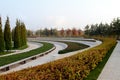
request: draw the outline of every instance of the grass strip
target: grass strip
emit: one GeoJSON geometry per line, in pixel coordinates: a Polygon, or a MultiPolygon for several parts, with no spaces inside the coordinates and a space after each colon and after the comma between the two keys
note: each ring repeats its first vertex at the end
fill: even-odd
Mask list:
{"type": "Polygon", "coordinates": [[[86,80],[97,80],[98,77],[102,71],[104,67],[112,53],[116,45],[115,43],[115,46],[114,46],[108,51],[106,55],[103,59],[102,62],[99,63],[96,68],[91,71],[87,77],[88,78],[83,79],[86,80]]]}
{"type": "MultiPolygon", "coordinates": [[[[12,50],[16,50],[14,47],[13,49],[9,51],[2,52],[1,51],[0,56],[3,55],[10,54],[16,51],[12,51],[12,50]]],[[[22,50],[28,48],[28,45],[25,45],[19,48],[16,49],[18,50],[22,50]]]]}
{"type": "Polygon", "coordinates": [[[68,47],[63,50],[61,50],[60,49],[59,54],[64,54],[65,53],[74,51],[83,49],[89,47],[89,46],[81,43],[73,42],[61,41],[59,42],[62,42],[68,45],[68,47]]]}
{"type": "Polygon", "coordinates": [[[26,52],[18,54],[11,55],[9,56],[1,57],[0,60],[0,66],[1,66],[12,63],[16,61],[18,61],[31,56],[36,55],[51,49],[51,47],[52,49],[54,45],[50,43],[43,42],[39,42],[43,44],[43,46],[33,50],[26,52]]]}

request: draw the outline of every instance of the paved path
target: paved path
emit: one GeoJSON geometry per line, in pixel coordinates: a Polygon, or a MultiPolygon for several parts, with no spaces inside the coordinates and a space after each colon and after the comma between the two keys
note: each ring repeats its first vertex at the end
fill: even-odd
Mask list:
{"type": "Polygon", "coordinates": [[[113,52],[105,66],[103,70],[97,80],[120,80],[120,41],[118,41],[118,43],[115,48],[113,52]]]}
{"type": "Polygon", "coordinates": [[[17,54],[29,51],[35,49],[39,47],[42,47],[43,45],[39,43],[33,42],[28,42],[28,48],[21,50],[15,50],[15,52],[10,54],[2,55],[0,57],[9,56],[10,55],[17,54]]]}
{"type": "Polygon", "coordinates": [[[50,53],[46,55],[45,55],[42,57],[40,57],[35,60],[29,62],[25,64],[19,66],[8,71],[1,73],[2,74],[10,73],[11,72],[21,70],[26,68],[35,66],[43,64],[54,60],[56,58],[53,56],[57,55],[58,51],[61,50],[65,49],[67,46],[66,44],[57,42],[50,42],[53,43],[55,45],[56,49],[50,53]]]}
{"type": "MultiPolygon", "coordinates": [[[[66,57],[76,54],[79,52],[83,51],[83,50],[80,50],[72,52],[65,54],[58,54],[58,51],[66,48],[68,46],[66,44],[58,42],[54,42],[48,41],[52,43],[56,46],[56,49],[47,55],[46,55],[42,57],[40,57],[35,60],[29,62],[25,64],[19,66],[6,72],[2,73],[3,74],[9,73],[15,71],[16,71],[30,67],[36,66],[39,65],[44,64],[48,62],[52,61],[66,57]]],[[[82,41],[78,41],[68,40],[66,41],[77,42],[86,44],[90,46],[90,48],[93,47],[98,45],[102,43],[100,41],[92,42],[88,42],[84,41],[86,42],[82,41]]],[[[88,49],[89,49],[88,47],[87,50],[88,49]]],[[[85,48],[84,51],[85,49],[86,50],[85,48]]]]}
{"type": "Polygon", "coordinates": [[[58,59],[61,59],[62,58],[71,56],[81,52],[89,49],[96,46],[100,45],[102,42],[100,41],[92,42],[86,41],[82,41],[70,40],[62,40],[64,41],[75,42],[85,44],[90,46],[90,47],[80,50],[71,52],[64,54],[60,54],[59,57],[55,57],[58,59]]]}

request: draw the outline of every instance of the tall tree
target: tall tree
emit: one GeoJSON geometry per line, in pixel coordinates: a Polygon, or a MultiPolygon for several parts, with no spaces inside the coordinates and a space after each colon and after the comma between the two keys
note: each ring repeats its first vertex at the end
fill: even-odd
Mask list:
{"type": "Polygon", "coordinates": [[[5,24],[4,34],[5,46],[5,47],[7,51],[12,49],[12,41],[11,32],[9,20],[9,18],[8,16],[5,24]]]}
{"type": "Polygon", "coordinates": [[[34,35],[32,30],[27,30],[27,37],[33,37],[34,35]]]}
{"type": "Polygon", "coordinates": [[[67,29],[66,31],[66,35],[69,37],[71,37],[72,33],[72,30],[71,29],[67,29]]]}
{"type": "Polygon", "coordinates": [[[85,28],[85,34],[88,35],[89,35],[90,31],[89,30],[89,25],[86,25],[85,28]]]}
{"type": "Polygon", "coordinates": [[[112,21],[114,30],[116,35],[117,35],[117,38],[119,38],[120,32],[120,19],[118,18],[116,19],[115,19],[112,21]]]}
{"type": "Polygon", "coordinates": [[[21,29],[21,41],[22,43],[21,44],[22,46],[27,45],[27,41],[26,32],[26,28],[24,23],[22,22],[20,27],[21,27],[20,31],[21,29]]]}
{"type": "Polygon", "coordinates": [[[19,48],[21,46],[20,35],[20,23],[17,19],[16,24],[16,26],[14,32],[14,48],[19,48]]]}
{"type": "Polygon", "coordinates": [[[4,42],[4,38],[2,30],[2,25],[1,16],[0,19],[0,52],[4,52],[5,47],[4,42]]]}
{"type": "Polygon", "coordinates": [[[65,37],[65,30],[62,28],[60,31],[60,35],[61,37],[65,37]]]}
{"type": "Polygon", "coordinates": [[[16,22],[16,26],[14,32],[14,47],[16,48],[23,47],[21,46],[27,45],[26,32],[25,24],[24,23],[17,20],[16,22]]]}
{"type": "Polygon", "coordinates": [[[44,30],[45,37],[46,35],[48,38],[49,34],[49,31],[46,27],[44,30]]]}
{"type": "Polygon", "coordinates": [[[72,31],[72,36],[74,37],[78,36],[78,32],[77,32],[76,28],[73,28],[72,31]]]}
{"type": "Polygon", "coordinates": [[[13,28],[12,31],[12,41],[14,41],[14,34],[15,28],[13,28]]]}

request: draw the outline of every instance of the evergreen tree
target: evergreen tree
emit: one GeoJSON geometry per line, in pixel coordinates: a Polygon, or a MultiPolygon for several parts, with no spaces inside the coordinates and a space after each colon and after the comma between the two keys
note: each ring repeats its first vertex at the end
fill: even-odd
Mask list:
{"type": "Polygon", "coordinates": [[[14,41],[14,34],[15,28],[13,28],[12,31],[12,41],[14,41]]]}
{"type": "Polygon", "coordinates": [[[22,46],[27,45],[27,41],[26,32],[26,28],[24,23],[21,23],[21,36],[22,42],[22,46]]]}
{"type": "Polygon", "coordinates": [[[2,30],[2,25],[1,16],[0,19],[0,52],[4,52],[5,47],[4,42],[4,38],[2,30]]]}
{"type": "Polygon", "coordinates": [[[21,21],[20,26],[20,35],[21,47],[24,46],[24,34],[23,27],[23,23],[21,21]]]}
{"type": "Polygon", "coordinates": [[[14,47],[16,48],[23,47],[21,46],[27,45],[26,32],[25,24],[24,23],[17,20],[16,22],[16,26],[14,32],[14,47]]]}
{"type": "Polygon", "coordinates": [[[14,32],[14,48],[18,48],[21,47],[20,32],[20,23],[17,19],[16,24],[16,26],[14,32]]]}
{"type": "Polygon", "coordinates": [[[120,18],[116,18],[118,19],[114,19],[112,22],[115,34],[117,35],[117,39],[119,39],[120,33],[120,18]]]}
{"type": "Polygon", "coordinates": [[[4,34],[5,46],[5,47],[7,51],[12,49],[12,40],[10,27],[9,21],[9,17],[8,16],[5,24],[4,34]]]}

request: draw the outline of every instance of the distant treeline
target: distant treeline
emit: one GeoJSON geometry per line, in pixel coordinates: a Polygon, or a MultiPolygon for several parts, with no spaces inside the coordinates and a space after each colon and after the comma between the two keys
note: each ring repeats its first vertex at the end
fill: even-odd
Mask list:
{"type": "Polygon", "coordinates": [[[113,21],[109,24],[105,23],[107,24],[99,23],[101,24],[97,24],[87,25],[85,28],[85,34],[89,36],[99,36],[97,35],[102,36],[113,36],[119,38],[120,36],[120,18],[115,18],[117,19],[113,19],[113,21]]]}
{"type": "Polygon", "coordinates": [[[26,32],[25,24],[19,20],[16,21],[16,25],[14,29],[11,31],[10,23],[9,18],[8,16],[7,19],[5,23],[4,30],[3,32],[2,25],[2,20],[0,16],[0,53],[5,51],[6,49],[8,51],[12,49],[13,48],[17,48],[21,47],[25,45],[27,45],[26,32]]]}
{"type": "Polygon", "coordinates": [[[27,36],[30,37],[35,37],[33,36],[40,37],[78,37],[83,35],[83,31],[80,29],[72,28],[74,29],[63,29],[63,28],[60,30],[50,28],[52,29],[50,29],[44,28],[46,29],[41,29],[34,32],[30,30],[27,31],[27,36]]]}

